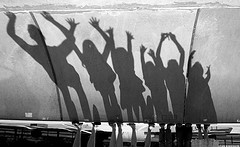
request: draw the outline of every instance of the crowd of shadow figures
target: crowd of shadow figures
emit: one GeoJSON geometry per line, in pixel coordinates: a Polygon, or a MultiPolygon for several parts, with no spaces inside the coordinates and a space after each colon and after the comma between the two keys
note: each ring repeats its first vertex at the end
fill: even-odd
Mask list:
{"type": "MultiPolygon", "coordinates": [[[[70,120],[75,121],[79,120],[76,107],[71,98],[68,87],[72,87],[78,95],[84,118],[90,121],[100,121],[99,113],[96,106],[93,104],[93,117],[91,114],[91,109],[89,106],[88,99],[84,91],[79,74],[72,65],[67,62],[67,56],[73,51],[76,53],[89,75],[90,81],[94,87],[101,95],[105,109],[108,121],[123,121],[122,110],[126,110],[129,122],[146,120],[159,122],[172,120],[179,121],[183,120],[185,110],[187,120],[192,121],[200,121],[197,119],[206,119],[212,121],[217,121],[216,113],[214,107],[208,82],[210,79],[210,66],[208,69],[206,78],[203,77],[203,68],[198,61],[191,67],[191,60],[189,60],[188,68],[189,87],[186,98],[184,68],[185,52],[183,48],[177,40],[175,35],[171,33],[162,33],[158,46],[155,53],[153,49],[149,50],[148,55],[154,60],[146,62],[144,56],[147,49],[143,44],[139,48],[144,82],[136,74],[134,68],[134,61],[132,45],[132,41],[134,37],[131,32],[126,31],[127,49],[123,47],[116,47],[114,39],[114,30],[111,26],[105,32],[99,25],[100,20],[93,18],[89,19],[89,24],[100,34],[105,43],[105,45],[102,53],[98,52],[100,47],[96,46],[93,41],[89,39],[85,39],[82,44],[82,49],[80,50],[75,43],[76,39],[74,35],[75,30],[79,23],[76,23],[75,20],[70,18],[65,20],[70,26],[69,30],[58,22],[47,12],[41,12],[42,16],[58,28],[66,37],[59,46],[50,46],[45,43],[45,38],[38,27],[29,23],[28,30],[30,36],[36,43],[36,45],[30,45],[15,33],[15,27],[16,17],[14,13],[8,12],[5,13],[9,20],[7,27],[7,32],[12,39],[37,62],[42,66],[49,76],[51,80],[55,83],[62,93],[70,120]],[[171,39],[180,55],[179,61],[173,59],[169,60],[165,68],[161,56],[162,45],[166,38],[171,39]],[[117,77],[119,81],[120,99],[120,104],[118,103],[115,90],[114,83],[117,77]],[[148,95],[145,102],[143,94],[145,90],[144,83],[149,89],[152,95],[148,95]],[[111,54],[113,68],[106,62],[111,54]],[[172,107],[172,111],[170,111],[167,95],[168,91],[172,107]],[[186,108],[184,111],[184,103],[186,103],[186,108]]],[[[190,55],[190,59],[193,59],[194,50],[190,55]]]]}

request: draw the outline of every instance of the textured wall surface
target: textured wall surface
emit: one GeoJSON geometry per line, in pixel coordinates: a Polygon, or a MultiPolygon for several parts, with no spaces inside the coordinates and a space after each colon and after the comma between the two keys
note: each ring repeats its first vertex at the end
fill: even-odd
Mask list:
{"type": "Polygon", "coordinates": [[[239,9],[201,9],[198,22],[196,29],[196,33],[194,41],[193,50],[197,50],[196,51],[193,56],[192,67],[189,69],[192,69],[192,76],[189,80],[189,85],[191,84],[189,91],[193,90],[192,91],[189,96],[189,99],[193,105],[190,107],[195,107],[195,111],[190,112],[189,118],[193,116],[194,112],[198,113],[201,111],[202,119],[210,119],[214,110],[209,106],[214,104],[217,115],[218,120],[224,122],[233,119],[232,121],[235,122],[239,120],[238,111],[239,107],[239,78],[240,80],[239,74],[240,70],[239,65],[240,54],[239,45],[240,47],[239,40],[240,36],[239,31],[239,27],[240,21],[239,17],[240,13],[239,9]],[[210,75],[209,77],[207,72],[210,65],[209,71],[210,75]],[[201,109],[205,107],[205,110],[201,109]]]}
{"type": "Polygon", "coordinates": [[[126,122],[144,122],[148,121],[159,122],[189,122],[193,123],[206,122],[235,122],[239,120],[238,108],[239,92],[239,72],[238,68],[239,54],[239,11],[237,1],[226,2],[212,1],[204,1],[200,3],[192,1],[182,1],[178,3],[164,0],[160,3],[153,1],[147,5],[144,1],[127,3],[112,1],[100,4],[91,2],[77,4],[72,0],[67,6],[64,0],[60,3],[44,1],[33,3],[33,1],[26,1],[25,5],[15,2],[3,1],[0,16],[1,33],[0,48],[0,118],[7,119],[63,120],[100,121],[115,121],[122,120],[126,122]],[[42,10],[48,10],[44,14],[42,10]]]}

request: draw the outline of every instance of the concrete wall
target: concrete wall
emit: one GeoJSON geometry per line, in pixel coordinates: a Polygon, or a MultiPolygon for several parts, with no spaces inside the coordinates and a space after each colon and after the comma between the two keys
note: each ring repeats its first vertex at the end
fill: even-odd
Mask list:
{"type": "Polygon", "coordinates": [[[65,120],[98,121],[114,121],[118,120],[140,122],[150,121],[159,122],[183,122],[185,117],[185,121],[194,123],[205,122],[235,122],[239,120],[238,109],[239,90],[238,77],[239,73],[237,64],[239,60],[238,43],[237,44],[239,27],[238,15],[240,11],[236,7],[240,4],[236,1],[227,2],[206,1],[199,3],[192,1],[183,1],[176,3],[165,1],[161,3],[151,2],[151,6],[142,1],[135,4],[123,4],[123,2],[110,1],[110,3],[97,3],[89,2],[78,4],[74,1],[69,2],[66,8],[64,0],[60,3],[44,1],[39,2],[27,1],[25,6],[17,2],[13,3],[3,1],[0,17],[1,21],[0,60],[0,84],[1,88],[0,107],[0,118],[9,119],[65,120]],[[146,62],[154,62],[147,52],[152,49],[156,52],[162,33],[172,32],[184,51],[183,68],[177,67],[170,69],[168,63],[171,59],[179,65],[180,53],[171,38],[166,38],[162,45],[161,56],[165,69],[161,69],[155,65],[150,71],[142,67],[140,52],[141,44],[148,48],[144,55],[146,62]],[[114,56],[112,50],[105,63],[102,55],[106,42],[100,34],[89,22],[93,16],[100,20],[99,24],[103,31],[113,26],[115,47],[123,47],[127,52],[127,30],[135,37],[132,41],[132,54],[133,60],[120,53],[114,56]],[[49,11],[52,18],[66,29],[71,28],[65,19],[74,18],[75,22],[79,22],[74,33],[75,39],[67,35],[55,25],[40,14],[42,9],[49,11]],[[88,46],[96,48],[98,52],[91,56],[91,65],[86,64],[85,59],[79,58],[79,52],[84,52],[83,42],[88,42],[88,46]],[[190,50],[196,50],[192,63],[199,62],[202,67],[194,71],[194,68],[189,71],[194,79],[187,80],[188,61],[190,50]],[[15,30],[15,38],[8,32],[9,18],[4,14],[6,10],[13,11],[16,17],[15,30]],[[43,37],[34,29],[28,28],[29,23],[39,27],[43,37]],[[206,75],[208,65],[210,65],[210,77],[206,75]],[[114,62],[122,63],[118,67],[114,62]],[[108,81],[115,75],[112,82],[108,81]],[[143,73],[148,71],[149,76],[143,73]],[[203,82],[208,78],[208,82],[203,82]],[[184,98],[186,106],[184,108],[184,98]],[[58,7],[50,7],[56,5],[58,7]]]}

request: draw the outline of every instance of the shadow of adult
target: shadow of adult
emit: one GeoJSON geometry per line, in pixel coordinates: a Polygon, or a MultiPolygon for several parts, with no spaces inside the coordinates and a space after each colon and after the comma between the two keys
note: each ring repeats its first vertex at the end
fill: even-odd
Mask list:
{"type": "MultiPolygon", "coordinates": [[[[134,60],[132,50],[132,42],[133,36],[130,32],[126,32],[127,38],[127,50],[122,47],[112,47],[111,54],[112,59],[113,67],[118,76],[120,84],[119,86],[120,90],[120,104],[122,109],[127,109],[128,121],[133,122],[131,121],[134,121],[133,111],[137,119],[137,121],[140,121],[140,108],[142,113],[142,118],[145,119],[145,117],[146,111],[145,113],[146,104],[144,98],[142,94],[145,90],[143,86],[142,81],[135,73],[134,66],[134,60]]],[[[114,40],[113,31],[108,31],[109,37],[110,35],[111,40],[114,40]]]]}
{"type": "Polygon", "coordinates": [[[76,52],[89,74],[91,83],[93,83],[94,86],[97,91],[99,91],[102,97],[108,121],[121,121],[122,117],[121,110],[116,98],[114,84],[113,84],[116,78],[116,74],[113,72],[112,68],[108,65],[107,61],[110,51],[109,43],[109,39],[105,32],[99,27],[99,22],[100,21],[95,18],[91,18],[89,23],[102,35],[106,42],[103,53],[100,53],[95,45],[91,40],[87,39],[83,41],[83,52],[80,52],[80,50],[76,50],[76,52]]]}
{"type": "Polygon", "coordinates": [[[75,89],[78,94],[83,111],[84,118],[91,120],[91,115],[87,99],[82,87],[79,76],[75,70],[73,66],[72,66],[67,62],[66,58],[72,50],[73,42],[74,38],[73,33],[77,24],[75,24],[74,20],[68,19],[67,21],[70,25],[70,29],[68,30],[60,24],[53,19],[48,13],[45,12],[41,14],[47,19],[56,25],[62,31],[63,31],[66,38],[59,46],[47,46],[45,43],[44,37],[41,32],[36,26],[32,24],[28,25],[28,31],[30,36],[36,43],[36,45],[30,45],[27,43],[15,33],[15,26],[16,16],[10,12],[5,13],[9,17],[9,21],[7,27],[7,32],[12,39],[25,51],[36,61],[43,67],[48,74],[51,80],[58,86],[62,93],[69,117],[71,121],[78,121],[78,116],[76,108],[72,100],[69,92],[68,87],[69,86],[75,89]],[[51,61],[48,56],[48,54],[51,58],[51,61]],[[54,76],[53,71],[55,74],[54,76]]]}
{"type": "Polygon", "coordinates": [[[193,66],[191,66],[191,61],[195,52],[196,51],[191,51],[189,59],[188,72],[187,76],[189,84],[188,89],[186,103],[186,111],[185,109],[186,115],[186,121],[192,123],[205,123],[203,122],[213,123],[217,122],[217,117],[213,101],[210,88],[208,84],[210,80],[211,77],[210,66],[207,67],[206,77],[204,79],[204,70],[200,62],[195,62],[193,66]]]}
{"type": "MultiPolygon", "coordinates": [[[[168,67],[164,68],[165,81],[167,89],[168,89],[172,105],[173,112],[174,116],[174,121],[177,122],[182,122],[183,120],[184,107],[185,87],[185,77],[183,73],[184,72],[183,68],[184,66],[185,52],[184,50],[177,40],[175,35],[170,32],[171,33],[165,33],[166,36],[164,37],[170,37],[170,38],[176,46],[180,54],[179,61],[172,59],[168,61],[167,66],[168,67]]],[[[161,53],[159,52],[158,52],[157,55],[161,53]]]]}
{"type": "Polygon", "coordinates": [[[145,81],[145,85],[150,89],[153,103],[155,110],[158,122],[164,121],[168,121],[169,120],[165,120],[170,116],[172,116],[169,112],[168,108],[167,93],[167,92],[164,80],[165,78],[164,66],[161,58],[160,55],[162,44],[166,37],[166,36],[167,35],[163,34],[161,35],[161,39],[160,41],[157,50],[156,55],[155,57],[154,51],[150,49],[149,53],[148,53],[152,58],[154,62],[153,64],[151,61],[145,62],[144,55],[145,52],[147,48],[142,45],[140,48],[141,56],[141,60],[143,75],[143,77],[145,81]]]}
{"type": "Polygon", "coordinates": [[[54,25],[63,33],[66,38],[59,46],[50,47],[48,46],[50,52],[51,58],[52,56],[53,61],[56,65],[54,68],[56,72],[56,76],[58,81],[58,85],[61,87],[64,87],[63,90],[67,98],[69,97],[69,93],[68,89],[65,90],[64,88],[68,86],[74,88],[78,95],[80,102],[84,118],[89,120],[90,122],[92,119],[88,101],[85,93],[81,84],[79,75],[78,74],[72,65],[67,62],[67,56],[78,47],[75,44],[75,40],[74,34],[76,27],[79,23],[75,23],[75,19],[66,19],[70,26],[69,30],[63,26],[54,19],[53,18],[49,13],[45,12],[42,13],[41,13],[43,17],[54,25]],[[52,51],[53,49],[52,54],[51,53],[51,49],[52,51]]]}

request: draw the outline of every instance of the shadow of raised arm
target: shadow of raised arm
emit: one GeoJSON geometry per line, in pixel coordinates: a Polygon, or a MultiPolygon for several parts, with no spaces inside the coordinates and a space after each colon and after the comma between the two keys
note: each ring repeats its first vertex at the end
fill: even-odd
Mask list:
{"type": "Polygon", "coordinates": [[[146,69],[145,68],[146,62],[145,61],[144,54],[147,49],[145,46],[141,45],[140,48],[140,55],[142,68],[143,74],[145,73],[146,69]]]}
{"type": "Polygon", "coordinates": [[[181,69],[183,69],[185,56],[185,51],[184,50],[177,40],[175,35],[170,32],[169,35],[171,39],[175,44],[176,45],[178,50],[180,54],[179,63],[179,67],[180,65],[181,69]]]}
{"type": "Polygon", "coordinates": [[[107,42],[109,38],[105,32],[100,28],[99,24],[100,20],[96,18],[92,17],[89,22],[95,29],[99,32],[106,42],[107,42]]]}
{"type": "Polygon", "coordinates": [[[10,12],[6,12],[5,14],[9,19],[9,21],[7,25],[7,32],[10,37],[23,49],[27,52],[31,49],[30,45],[28,44],[21,38],[17,35],[16,34],[15,29],[16,15],[14,13],[10,12]]]}
{"type": "Polygon", "coordinates": [[[107,61],[107,59],[109,55],[111,50],[116,48],[115,47],[113,36],[113,28],[111,27],[105,32],[103,31],[99,25],[100,20],[96,18],[92,17],[89,22],[100,34],[104,39],[106,43],[106,44],[103,51],[102,56],[105,61],[107,61]]]}
{"type": "Polygon", "coordinates": [[[132,45],[131,40],[134,39],[133,35],[128,31],[126,31],[127,37],[127,45],[128,53],[132,53],[132,45]]]}
{"type": "Polygon", "coordinates": [[[57,27],[65,36],[68,39],[74,39],[75,42],[74,32],[76,28],[76,26],[80,23],[75,23],[75,20],[71,18],[67,18],[66,20],[69,24],[70,25],[70,29],[69,30],[62,25],[53,18],[50,14],[50,13],[44,11],[44,12],[41,13],[42,16],[47,20],[57,27]]]}
{"type": "Polygon", "coordinates": [[[132,41],[134,38],[132,34],[128,31],[126,31],[127,37],[127,47],[129,60],[131,67],[131,69],[134,69],[134,60],[132,50],[132,41]]]}
{"type": "Polygon", "coordinates": [[[156,54],[156,58],[153,58],[154,61],[156,65],[157,66],[161,69],[165,68],[164,67],[161,56],[160,57],[162,46],[163,41],[168,37],[168,34],[166,33],[161,33],[161,38],[159,44],[157,48],[156,54]]]}

